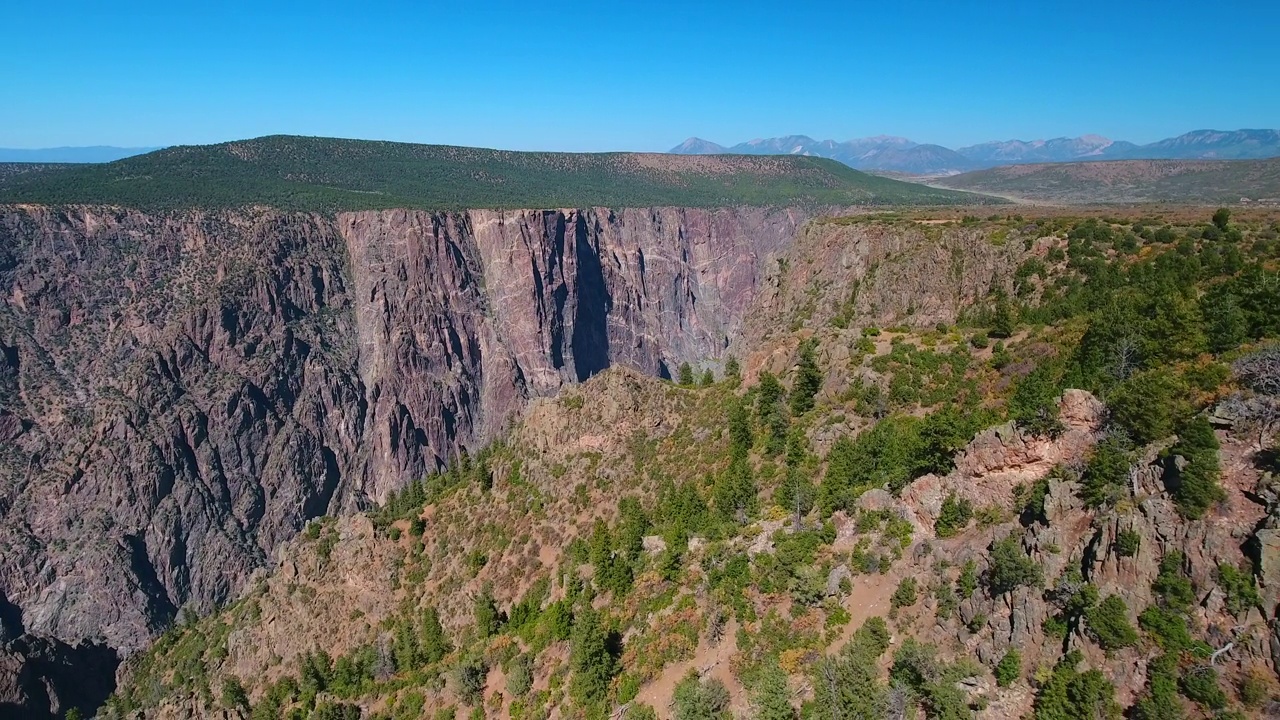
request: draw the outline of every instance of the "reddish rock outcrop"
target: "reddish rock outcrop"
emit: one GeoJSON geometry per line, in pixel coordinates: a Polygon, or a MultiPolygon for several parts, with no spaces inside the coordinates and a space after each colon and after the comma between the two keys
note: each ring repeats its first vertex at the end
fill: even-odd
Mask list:
{"type": "Polygon", "coordinates": [[[944,477],[927,475],[914,481],[903,491],[902,502],[914,523],[927,534],[931,534],[944,500],[950,492],[970,501],[974,507],[995,506],[1012,510],[1015,488],[1033,483],[1046,476],[1058,464],[1079,463],[1094,444],[1103,422],[1105,409],[1101,402],[1083,390],[1067,390],[1058,403],[1064,431],[1053,437],[1039,437],[1024,433],[1011,422],[981,432],[957,456],[953,472],[944,477]]]}

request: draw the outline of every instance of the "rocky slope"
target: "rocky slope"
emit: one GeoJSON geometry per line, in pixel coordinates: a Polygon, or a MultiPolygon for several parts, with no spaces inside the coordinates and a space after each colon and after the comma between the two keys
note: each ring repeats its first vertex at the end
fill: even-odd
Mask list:
{"type": "MultiPolygon", "coordinates": [[[[1091,510],[1079,500],[1080,480],[1060,469],[1085,465],[1106,425],[1106,408],[1090,394],[1072,389],[1058,401],[1064,428],[1055,438],[1039,437],[1009,423],[981,432],[958,452],[952,472],[918,478],[898,498],[880,488],[866,491],[851,511],[837,511],[812,566],[794,569],[795,579],[768,589],[762,583],[795,551],[793,519],[776,506],[736,537],[693,538],[680,548],[678,573],[664,574],[669,539],[657,534],[644,537],[640,571],[628,596],[601,587],[594,553],[600,518],[617,527],[620,497],[651,506],[656,530],[664,484],[697,483],[700,471],[720,473],[727,453],[723,414],[735,391],[730,383],[699,390],[674,388],[620,367],[530,406],[492,461],[493,487],[463,486],[412,513],[424,531],[401,519],[388,534],[363,515],[334,521],[284,546],[273,569],[227,611],[168,637],[159,650],[126,672],[127,694],[147,718],[248,717],[248,710],[218,699],[218,687],[243,683],[256,714],[298,669],[325,652],[318,706],[345,704],[377,717],[454,716],[460,705],[497,717],[580,717],[563,681],[578,639],[547,638],[537,610],[529,621],[517,608],[531,597],[542,611],[571,600],[575,580],[597,587],[593,605],[612,618],[622,644],[614,689],[635,697],[606,708],[620,718],[641,702],[662,718],[697,717],[676,709],[675,687],[687,672],[724,682],[733,717],[759,717],[752,681],[760,664],[777,663],[792,675],[787,696],[811,704],[817,688],[807,677],[825,656],[838,656],[868,617],[888,615],[894,647],[915,641],[938,648],[938,663],[977,660],[960,686],[967,718],[1028,717],[1043,678],[1067,650],[1080,651],[1090,667],[1102,669],[1124,707],[1140,699],[1157,646],[1147,642],[1104,652],[1080,617],[1057,636],[1050,628],[1066,600],[1084,584],[1126,602],[1130,622],[1157,600],[1152,589],[1165,556],[1181,552],[1186,576],[1197,590],[1191,623],[1225,653],[1214,661],[1218,672],[1237,680],[1275,667],[1272,618],[1256,607],[1229,612],[1217,580],[1220,566],[1236,564],[1267,509],[1252,497],[1259,474],[1247,461],[1252,449],[1223,432],[1226,497],[1204,521],[1186,522],[1176,511],[1168,488],[1172,463],[1151,453],[1135,462],[1133,505],[1091,510]],[[442,662],[408,674],[399,659],[405,631],[426,608],[436,608],[454,649],[442,662]],[[1008,536],[1040,571],[1043,581],[1000,592],[986,588],[995,563],[992,545],[1008,536]],[[938,532],[940,509],[949,494],[969,500],[986,518],[954,534],[938,532]],[[514,626],[488,637],[476,635],[481,597],[491,597],[514,626]],[[988,674],[1012,648],[1021,654],[1021,675],[1004,688],[988,674]],[[1043,518],[1019,518],[1025,500],[1018,488],[1043,485],[1043,518]],[[736,600],[725,576],[738,560],[751,569],[751,583],[736,600]],[[509,681],[516,658],[532,657],[532,683],[522,689],[509,681]],[[478,691],[468,690],[458,669],[478,660],[483,670],[478,691]],[[1136,536],[1136,553],[1118,549],[1121,532],[1136,536]],[[878,526],[887,517],[906,521],[905,530],[878,526]],[[369,680],[353,684],[345,673],[370,673],[369,680]],[[914,582],[909,600],[894,590],[914,582]]],[[[850,411],[825,384],[823,407],[807,427],[816,434],[832,415],[850,411]]],[[[764,457],[758,469],[761,479],[773,462],[764,457]]]]}

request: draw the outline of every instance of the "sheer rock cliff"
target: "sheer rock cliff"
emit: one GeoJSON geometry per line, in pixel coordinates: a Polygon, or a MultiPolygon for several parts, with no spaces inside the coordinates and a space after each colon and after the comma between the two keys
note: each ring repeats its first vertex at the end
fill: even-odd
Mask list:
{"type": "Polygon", "coordinates": [[[267,210],[146,214],[119,209],[21,207],[0,208],[0,588],[20,611],[27,631],[68,642],[93,639],[128,653],[144,646],[185,607],[201,613],[226,600],[310,517],[363,507],[460,452],[497,436],[530,396],[545,395],[615,364],[667,376],[682,362],[715,363],[737,335],[767,267],[785,250],[807,214],[786,209],[655,209],[440,213],[388,211],[319,216],[267,210]]]}

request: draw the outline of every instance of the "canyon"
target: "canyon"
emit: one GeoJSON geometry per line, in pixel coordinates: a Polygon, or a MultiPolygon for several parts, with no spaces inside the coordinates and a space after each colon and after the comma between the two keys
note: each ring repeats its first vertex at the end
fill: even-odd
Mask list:
{"type": "Polygon", "coordinates": [[[433,213],[403,211],[347,213],[330,218],[268,211],[151,215],[119,210],[18,207],[0,213],[0,434],[4,449],[0,465],[0,589],[20,611],[27,631],[70,643],[93,639],[127,654],[143,647],[184,609],[200,614],[227,600],[310,517],[364,508],[465,450],[495,437],[530,396],[547,395],[617,363],[666,377],[681,363],[715,364],[734,337],[770,263],[785,248],[807,215],[798,210],[688,210],[678,209],[433,213]]]}

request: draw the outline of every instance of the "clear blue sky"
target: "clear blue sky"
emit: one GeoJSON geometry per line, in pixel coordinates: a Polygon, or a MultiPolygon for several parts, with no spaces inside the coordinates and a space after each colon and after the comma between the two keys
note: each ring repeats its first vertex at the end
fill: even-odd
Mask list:
{"type": "Polygon", "coordinates": [[[749,0],[598,2],[370,2],[6,0],[0,8],[0,147],[106,144],[136,146],[213,142],[277,133],[341,136],[524,149],[581,150],[664,150],[693,134],[722,143],[793,133],[838,139],[888,133],[953,146],[994,139],[1051,137],[1095,133],[1143,143],[1198,128],[1280,127],[1280,3],[1268,0],[1056,2],[1046,0],[759,2],[749,0]]]}

